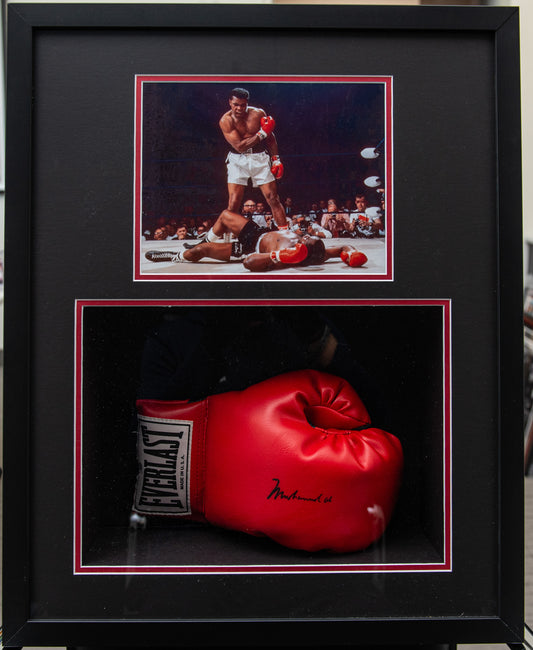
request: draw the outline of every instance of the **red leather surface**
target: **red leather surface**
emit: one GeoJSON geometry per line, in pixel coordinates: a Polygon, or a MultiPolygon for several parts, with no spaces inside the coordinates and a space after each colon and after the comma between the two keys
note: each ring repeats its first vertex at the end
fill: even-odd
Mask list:
{"type": "Polygon", "coordinates": [[[195,404],[142,402],[143,412],[163,417],[194,420],[194,434],[202,438],[193,442],[193,470],[194,502],[212,524],[258,535],[265,535],[288,547],[310,551],[326,550],[344,552],[362,549],[380,537],[392,514],[401,479],[403,456],[400,441],[393,435],[370,426],[368,413],[354,390],[344,380],[321,372],[306,370],[280,375],[242,391],[216,395],[195,404]],[[204,464],[195,470],[194,464],[204,464]]]}

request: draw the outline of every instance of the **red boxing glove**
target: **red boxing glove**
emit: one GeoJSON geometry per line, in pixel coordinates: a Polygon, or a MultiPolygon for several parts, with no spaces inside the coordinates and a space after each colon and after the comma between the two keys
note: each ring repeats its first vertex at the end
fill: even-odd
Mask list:
{"type": "Polygon", "coordinates": [[[264,139],[274,131],[275,127],[275,120],[270,116],[266,117],[261,117],[261,127],[257,134],[262,141],[264,139]]]}
{"type": "Polygon", "coordinates": [[[288,248],[269,252],[270,254],[271,260],[276,263],[280,262],[287,264],[296,264],[302,261],[307,257],[308,251],[307,247],[303,243],[298,243],[292,248],[288,248]]]}
{"type": "Polygon", "coordinates": [[[280,157],[277,155],[273,155],[271,158],[272,162],[271,171],[275,178],[278,180],[282,178],[284,171],[284,167],[280,160],[280,157]]]}
{"type": "Polygon", "coordinates": [[[340,255],[342,261],[346,263],[349,267],[359,267],[365,264],[368,260],[367,256],[363,253],[357,250],[353,250],[348,252],[342,251],[340,255]]]}
{"type": "Polygon", "coordinates": [[[309,551],[350,552],[365,548],[381,536],[391,516],[400,484],[403,462],[402,449],[397,437],[371,426],[367,411],[354,389],[343,379],[314,370],[302,370],[279,375],[245,389],[212,396],[194,403],[139,400],[137,406],[139,416],[138,443],[139,472],[134,508],[137,513],[179,516],[258,536],[266,536],[287,547],[309,551]]]}

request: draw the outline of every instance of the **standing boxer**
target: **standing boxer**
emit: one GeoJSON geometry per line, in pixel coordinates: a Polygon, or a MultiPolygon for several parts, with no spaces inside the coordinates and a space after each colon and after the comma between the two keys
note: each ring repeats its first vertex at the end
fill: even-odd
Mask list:
{"type": "Polygon", "coordinates": [[[254,187],[259,187],[270,207],[276,225],[281,229],[287,229],[285,213],[277,192],[276,180],[283,176],[283,165],[280,160],[277,142],[274,132],[275,122],[271,116],[267,116],[263,109],[248,106],[249,92],[242,88],[235,88],[230,92],[229,101],[230,110],[221,117],[219,125],[224,137],[231,147],[227,157],[228,209],[232,212],[238,212],[242,203],[244,192],[250,178],[254,187]]]}

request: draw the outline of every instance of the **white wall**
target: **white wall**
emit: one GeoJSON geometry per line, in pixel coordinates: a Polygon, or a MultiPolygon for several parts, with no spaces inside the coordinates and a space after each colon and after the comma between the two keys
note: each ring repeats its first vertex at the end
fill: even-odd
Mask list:
{"type": "Polygon", "coordinates": [[[533,2],[529,0],[520,0],[513,2],[513,6],[519,6],[521,26],[520,30],[521,46],[521,84],[522,106],[522,138],[523,192],[523,218],[524,238],[525,242],[533,242],[533,211],[528,200],[528,188],[533,187],[533,2]]]}

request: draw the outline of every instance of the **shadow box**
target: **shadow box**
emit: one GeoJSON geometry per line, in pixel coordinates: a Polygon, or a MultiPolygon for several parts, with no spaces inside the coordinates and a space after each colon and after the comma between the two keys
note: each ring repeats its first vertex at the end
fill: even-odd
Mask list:
{"type": "Polygon", "coordinates": [[[522,261],[518,9],[489,7],[386,7],[258,5],[58,4],[12,2],[8,7],[3,503],[3,640],[4,646],[310,648],[498,643],[521,644],[523,637],[522,261]]]}

